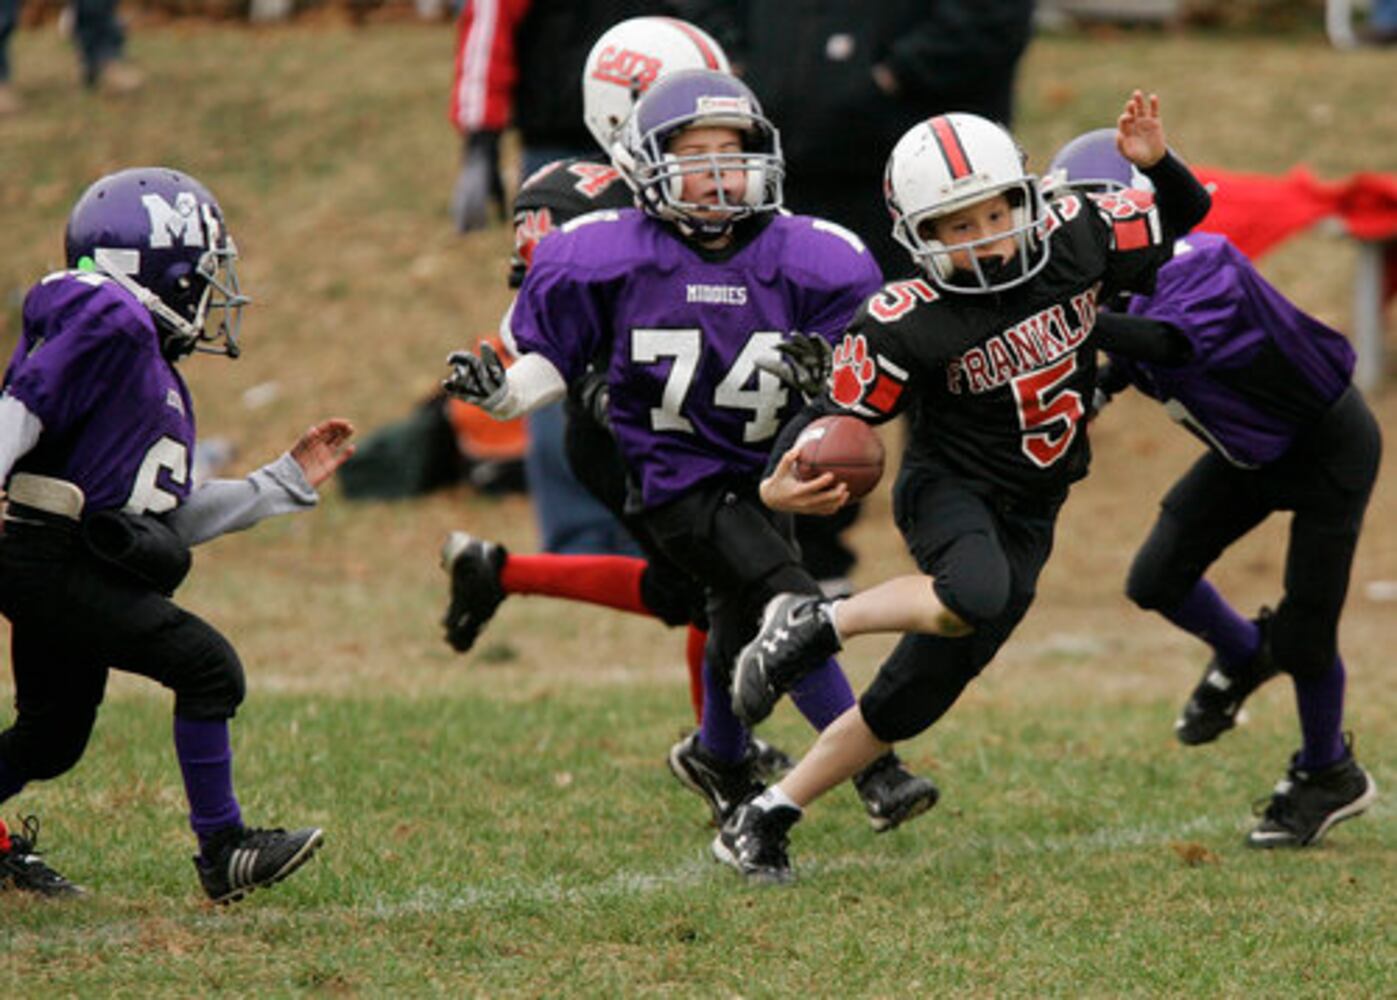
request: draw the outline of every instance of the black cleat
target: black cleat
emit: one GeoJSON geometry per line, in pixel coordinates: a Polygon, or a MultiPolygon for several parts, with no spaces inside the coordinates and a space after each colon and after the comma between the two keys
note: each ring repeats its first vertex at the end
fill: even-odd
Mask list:
{"type": "Polygon", "coordinates": [[[749,753],[753,774],[759,781],[769,783],[778,779],[795,766],[795,761],[783,750],[755,736],[750,736],[749,753]]]}
{"type": "Polygon", "coordinates": [[[840,649],[840,642],[828,614],[828,605],[821,597],[788,593],[778,595],[767,602],[759,632],[739,653],[732,688],[732,708],[737,717],[750,727],[762,722],[770,713],[781,696],[802,677],[840,649]]]}
{"type": "Polygon", "coordinates": [[[710,848],[716,859],[734,868],[750,882],[764,884],[784,884],[795,880],[788,856],[789,830],[803,815],[800,810],[787,806],[777,806],[765,811],[750,801],[741,805],[721,827],[710,848]]]}
{"type": "Polygon", "coordinates": [[[448,644],[463,654],[471,649],[484,626],[493,615],[506,595],[500,583],[500,574],[508,553],[502,545],[477,538],[465,532],[456,531],[449,534],[441,549],[441,565],[451,578],[451,599],[443,620],[448,644]]]}
{"type": "Polygon", "coordinates": [[[931,780],[911,773],[902,763],[896,754],[890,751],[857,774],[852,779],[875,832],[886,832],[931,809],[939,799],[939,790],[931,780]]]}
{"type": "Polygon", "coordinates": [[[741,763],[730,763],[717,758],[701,746],[698,732],[694,732],[674,745],[668,753],[668,768],[681,783],[704,798],[711,811],[714,825],[720,827],[742,802],[764,790],[765,785],[756,777],[756,758],[750,747],[747,755],[741,763]]]}
{"type": "Polygon", "coordinates": [[[1240,669],[1225,669],[1216,655],[1211,659],[1200,681],[1190,696],[1175,724],[1176,735],[1181,743],[1191,746],[1208,743],[1236,725],[1238,712],[1247,697],[1278,672],[1271,658],[1269,633],[1272,611],[1264,607],[1255,621],[1261,632],[1261,645],[1252,660],[1240,669]]]}
{"type": "Polygon", "coordinates": [[[323,842],[323,832],[317,828],[307,828],[289,832],[283,829],[262,829],[231,827],[214,836],[194,862],[202,885],[208,896],[216,903],[236,902],[255,889],[281,881],[309,860],[323,842]]]}
{"type": "Polygon", "coordinates": [[[22,821],[24,834],[9,834],[10,848],[0,853],[0,890],[13,889],[51,898],[60,898],[84,895],[86,890],[68,880],[42,861],[36,850],[39,827],[37,817],[29,816],[22,821]]]}
{"type": "Polygon", "coordinates": [[[1376,784],[1364,769],[1358,765],[1350,751],[1342,760],[1321,771],[1303,771],[1292,764],[1269,798],[1258,800],[1256,811],[1262,821],[1247,835],[1246,844],[1253,848],[1302,847],[1317,844],[1334,824],[1361,814],[1373,803],[1377,795],[1376,784]]]}

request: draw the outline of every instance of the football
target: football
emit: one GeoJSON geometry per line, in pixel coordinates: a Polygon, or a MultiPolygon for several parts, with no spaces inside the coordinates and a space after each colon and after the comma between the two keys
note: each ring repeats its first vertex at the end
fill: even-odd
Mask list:
{"type": "Polygon", "coordinates": [[[795,446],[798,450],[795,466],[796,475],[803,480],[808,480],[828,471],[846,485],[852,499],[862,498],[874,489],[883,474],[885,453],[881,440],[871,426],[855,416],[832,415],[819,418],[808,425],[798,437],[795,446]]]}

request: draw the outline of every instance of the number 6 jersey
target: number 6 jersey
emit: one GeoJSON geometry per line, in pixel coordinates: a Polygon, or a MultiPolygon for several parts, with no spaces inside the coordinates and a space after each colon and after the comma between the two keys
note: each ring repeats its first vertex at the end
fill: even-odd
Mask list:
{"type": "Polygon", "coordinates": [[[674,499],[705,480],[724,477],[754,481],[761,474],[776,433],[803,401],[754,362],[792,331],[822,335],[834,343],[864,299],[880,286],[881,274],[871,256],[856,237],[832,223],[803,216],[778,216],[741,226],[735,246],[716,253],[703,252],[681,238],[674,229],[635,210],[597,212],[575,220],[540,243],[508,322],[518,352],[544,355],[570,383],[595,359],[610,386],[609,417],[623,457],[640,490],[639,505],[646,509],[674,499]]]}
{"type": "Polygon", "coordinates": [[[1055,200],[1045,217],[1043,237],[1051,241],[1048,265],[1032,281],[995,294],[947,294],[921,278],[890,283],[872,296],[836,348],[825,410],[849,410],[876,424],[904,411],[910,417],[904,464],[933,463],[989,483],[1010,495],[1046,498],[1060,495],[1087,471],[1089,451],[1083,424],[1095,385],[1097,343],[1093,335],[1098,297],[1122,290],[1150,290],[1156,269],[1170,257],[1157,213],[1146,195],[1130,192],[1082,199],[1072,195],[1055,200]]]}
{"type": "Polygon", "coordinates": [[[5,376],[5,393],[21,402],[43,425],[37,444],[20,458],[13,469],[67,480],[82,489],[88,510],[125,509],[133,513],[161,513],[177,507],[190,493],[189,462],[196,437],[191,397],[180,375],[162,355],[150,312],[114,282],[94,273],[70,271],[51,274],[32,289],[24,302],[22,335],[5,376]]]}

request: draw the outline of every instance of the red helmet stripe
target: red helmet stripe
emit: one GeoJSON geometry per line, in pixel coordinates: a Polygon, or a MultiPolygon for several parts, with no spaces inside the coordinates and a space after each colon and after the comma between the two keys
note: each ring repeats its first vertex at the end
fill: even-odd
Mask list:
{"type": "Polygon", "coordinates": [[[968,176],[971,172],[968,157],[956,131],[949,119],[944,116],[938,116],[929,120],[929,124],[952,178],[959,179],[968,176]]]}
{"type": "Polygon", "coordinates": [[[677,18],[661,18],[676,28],[688,37],[699,51],[707,68],[713,70],[719,70],[720,66],[717,56],[712,47],[705,38],[688,23],[677,18]]]}

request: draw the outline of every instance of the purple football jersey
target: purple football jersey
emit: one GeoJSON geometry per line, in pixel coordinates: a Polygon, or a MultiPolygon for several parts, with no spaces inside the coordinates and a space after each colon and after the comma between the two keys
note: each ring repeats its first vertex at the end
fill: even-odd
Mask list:
{"type": "Polygon", "coordinates": [[[31,289],[24,302],[22,334],[5,376],[5,390],[37,417],[44,426],[37,445],[16,463],[14,470],[60,478],[76,484],[84,492],[87,510],[122,508],[134,513],[160,513],[174,508],[188,496],[195,427],[191,397],[181,377],[163,357],[150,313],[122,288],[101,275],[72,271],[53,273],[31,289]]]}
{"type": "Polygon", "coordinates": [[[610,390],[610,416],[622,455],[640,486],[642,507],[671,501],[701,482],[717,477],[758,478],[777,431],[802,403],[800,397],[754,364],[792,331],[821,335],[833,342],[865,298],[880,286],[881,276],[875,261],[855,236],[833,224],[803,216],[776,216],[747,244],[728,255],[705,255],[678,237],[675,230],[634,210],[598,212],[576,220],[541,242],[509,321],[519,351],[541,353],[571,382],[594,357],[605,370],[610,390]]]}
{"type": "Polygon", "coordinates": [[[1298,430],[1319,417],[1348,386],[1356,360],[1347,338],[1294,306],[1265,280],[1246,257],[1223,236],[1197,232],[1177,242],[1173,258],[1160,270],[1154,294],[1132,298],[1128,312],[1172,324],[1191,340],[1195,357],[1177,369],[1125,361],[1124,369],[1138,388],[1164,403],[1170,414],[1230,461],[1247,467],[1274,461],[1288,449],[1298,430]]]}

